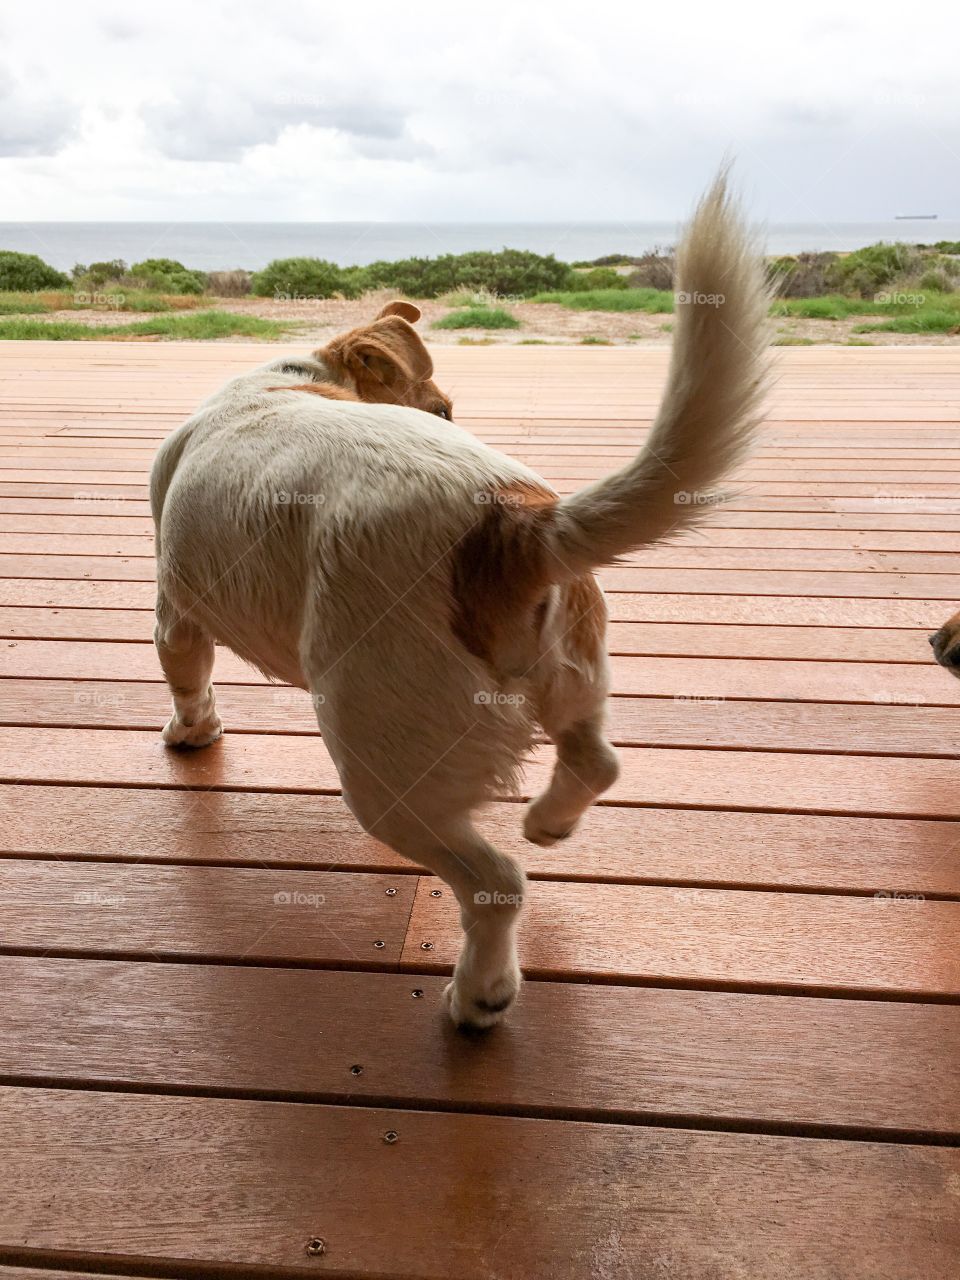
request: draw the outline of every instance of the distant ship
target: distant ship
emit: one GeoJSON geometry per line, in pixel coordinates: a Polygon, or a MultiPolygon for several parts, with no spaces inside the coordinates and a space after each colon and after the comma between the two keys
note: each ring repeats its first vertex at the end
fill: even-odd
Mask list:
{"type": "Polygon", "coordinates": [[[921,215],[895,215],[895,220],[937,220],[938,216],[937,214],[925,214],[921,215]]]}

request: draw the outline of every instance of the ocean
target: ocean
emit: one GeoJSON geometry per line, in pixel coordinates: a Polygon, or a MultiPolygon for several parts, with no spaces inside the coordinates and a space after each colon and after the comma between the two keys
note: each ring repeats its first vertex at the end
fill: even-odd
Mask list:
{"type": "MultiPolygon", "coordinates": [[[[129,264],[150,257],[169,257],[204,271],[238,268],[259,269],[275,258],[310,256],[328,259],[344,266],[375,261],[508,247],[552,254],[565,261],[590,260],[613,252],[636,255],[654,247],[675,244],[680,222],[514,223],[394,223],[390,222],[300,223],[0,222],[0,248],[35,253],[57,268],[67,271],[76,264],[120,258],[129,264]]],[[[764,228],[763,241],[769,254],[855,249],[884,239],[928,244],[941,240],[960,240],[960,221],[891,220],[866,223],[773,223],[764,228]]]]}

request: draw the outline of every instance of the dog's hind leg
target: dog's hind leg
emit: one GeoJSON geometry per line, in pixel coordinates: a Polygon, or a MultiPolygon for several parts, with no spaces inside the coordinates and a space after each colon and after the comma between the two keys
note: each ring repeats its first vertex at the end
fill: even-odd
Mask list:
{"type": "Polygon", "coordinates": [[[592,576],[566,587],[561,601],[559,638],[532,673],[540,723],[557,748],[557,759],[549,786],[528,807],[524,821],[524,835],[532,842],[546,847],[570,835],[586,810],[616,781],[620,770],[617,755],[604,734],[605,705],[609,684],[605,637],[606,610],[600,590],[592,576]]]}
{"type": "Polygon", "coordinates": [[[404,804],[390,804],[390,812],[378,821],[351,799],[352,807],[367,830],[402,855],[428,868],[449,885],[457,899],[465,939],[451,981],[443,995],[451,1019],[461,1029],[486,1029],[499,1022],[517,997],[521,983],[516,938],[526,879],[518,863],[489,844],[474,828],[468,816],[448,820],[424,819],[404,804]]]}
{"type": "Polygon", "coordinates": [[[161,588],[158,592],[154,640],[161,665],[173,698],[174,712],[161,734],[167,745],[198,748],[210,744],[221,735],[222,725],[216,710],[215,696],[211,680],[215,650],[213,638],[187,616],[181,613],[161,588]]]}

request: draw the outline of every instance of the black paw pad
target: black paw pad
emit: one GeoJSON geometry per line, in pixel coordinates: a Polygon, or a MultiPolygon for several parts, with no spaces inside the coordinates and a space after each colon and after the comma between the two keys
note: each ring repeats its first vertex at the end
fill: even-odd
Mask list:
{"type": "Polygon", "coordinates": [[[512,1004],[513,1000],[513,996],[509,996],[497,1002],[490,1002],[480,999],[476,999],[472,1001],[474,1007],[482,1012],[490,1014],[498,1013],[502,1012],[512,1004]]]}

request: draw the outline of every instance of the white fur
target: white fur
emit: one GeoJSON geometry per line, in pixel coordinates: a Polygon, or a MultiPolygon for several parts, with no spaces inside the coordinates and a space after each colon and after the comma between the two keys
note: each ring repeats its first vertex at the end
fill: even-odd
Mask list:
{"type": "Polygon", "coordinates": [[[160,447],[150,480],[158,556],[157,648],[174,696],[174,713],[163,734],[170,745],[204,746],[221,732],[210,679],[216,640],[272,676],[311,691],[324,741],[338,769],[346,802],[365,829],[451,883],[460,905],[466,940],[446,1000],[456,1023],[486,1027],[498,1020],[520,988],[514,935],[525,883],[518,863],[494,850],[474,829],[470,815],[492,795],[514,784],[539,722],[558,745],[558,763],[551,786],[529,808],[524,833],[544,845],[569,833],[585,809],[616,778],[616,759],[601,733],[608,675],[604,658],[581,653],[569,640],[571,623],[564,583],[697,513],[696,505],[677,506],[673,493],[713,483],[742,450],[757,413],[765,295],[760,272],[720,181],[699,211],[681,255],[681,289],[726,293],[724,307],[680,309],[668,391],[648,447],[631,467],[559,504],[549,543],[556,560],[530,662],[498,671],[466,650],[451,630],[451,564],[491,493],[521,480],[545,487],[533,472],[442,419],[397,405],[344,402],[277,388],[327,376],[317,358],[288,373],[280,360],[230,381],[160,447]]]}

